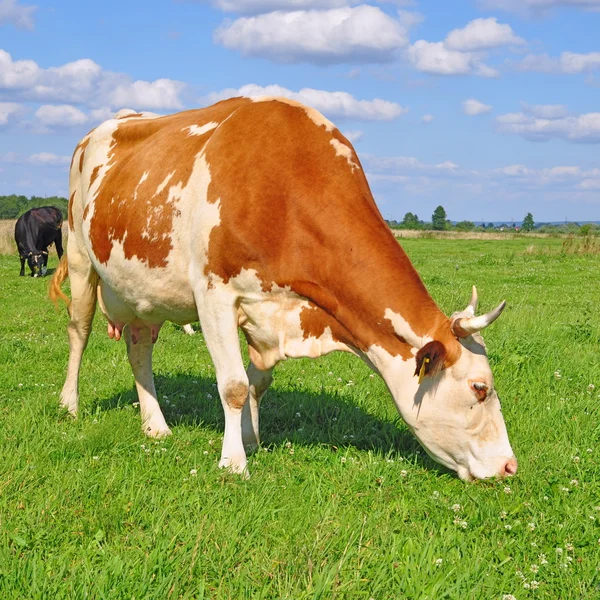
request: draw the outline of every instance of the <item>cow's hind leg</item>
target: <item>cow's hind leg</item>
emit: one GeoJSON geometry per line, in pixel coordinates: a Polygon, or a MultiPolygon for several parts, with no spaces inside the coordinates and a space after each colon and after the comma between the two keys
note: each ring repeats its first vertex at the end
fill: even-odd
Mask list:
{"type": "Polygon", "coordinates": [[[140,405],[143,432],[150,437],[159,438],[169,435],[171,431],[167,425],[157,399],[152,369],[152,360],[153,344],[150,328],[143,328],[136,332],[136,344],[133,343],[130,327],[128,325],[124,331],[128,357],[133,372],[140,405]]]}
{"type": "Polygon", "coordinates": [[[234,298],[225,298],[217,293],[205,293],[197,301],[201,325],[207,347],[215,366],[218,388],[225,416],[225,430],[221,458],[218,466],[247,476],[247,460],[242,439],[242,412],[248,396],[249,384],[242,358],[238,334],[238,318],[234,298]]]}
{"type": "Polygon", "coordinates": [[[88,258],[74,251],[69,253],[69,274],[71,285],[70,321],[68,327],[69,346],[70,346],[66,380],[61,393],[61,406],[67,409],[73,416],[77,416],[79,402],[78,385],[79,372],[82,356],[87,344],[92,325],[97,299],[97,289],[98,277],[88,258]]]}
{"type": "Polygon", "coordinates": [[[259,414],[260,402],[262,398],[272,382],[272,373],[273,369],[262,371],[256,368],[252,362],[248,366],[247,373],[249,384],[249,391],[248,400],[244,406],[242,414],[242,437],[244,446],[247,453],[255,451],[260,444],[259,423],[259,414]]]}

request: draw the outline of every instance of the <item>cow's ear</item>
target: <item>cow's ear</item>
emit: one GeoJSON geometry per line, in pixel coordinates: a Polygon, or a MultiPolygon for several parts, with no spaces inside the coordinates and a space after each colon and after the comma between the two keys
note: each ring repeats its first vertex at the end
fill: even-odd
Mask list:
{"type": "Polygon", "coordinates": [[[434,375],[442,370],[447,356],[447,350],[442,342],[434,340],[428,343],[419,350],[416,356],[416,366],[415,375],[418,375],[421,381],[424,376],[430,376],[434,375]]]}

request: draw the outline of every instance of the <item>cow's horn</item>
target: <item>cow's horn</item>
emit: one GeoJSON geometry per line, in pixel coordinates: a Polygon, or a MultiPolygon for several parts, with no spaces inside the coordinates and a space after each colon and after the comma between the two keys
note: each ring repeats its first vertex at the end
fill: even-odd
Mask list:
{"type": "MultiPolygon", "coordinates": [[[[505,308],[507,302],[503,301],[497,308],[487,314],[476,317],[460,317],[454,320],[452,324],[452,331],[457,337],[464,338],[483,329],[488,326],[496,320],[505,308]]],[[[470,310],[471,303],[468,308],[470,310]]]]}
{"type": "Polygon", "coordinates": [[[472,289],[472,294],[471,299],[468,305],[463,312],[464,316],[472,317],[475,315],[477,308],[478,300],[478,296],[476,287],[473,284],[472,289]]]}

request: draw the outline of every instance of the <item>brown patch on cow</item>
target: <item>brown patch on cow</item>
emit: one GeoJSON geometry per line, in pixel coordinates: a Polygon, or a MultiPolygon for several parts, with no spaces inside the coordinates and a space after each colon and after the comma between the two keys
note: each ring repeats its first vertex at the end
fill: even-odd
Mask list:
{"type": "Polygon", "coordinates": [[[255,269],[265,288],[275,283],[308,299],[322,311],[302,310],[302,326],[306,336],[316,335],[329,326],[335,338],[363,350],[377,344],[394,356],[411,357],[410,348],[384,316],[387,308],[404,317],[417,337],[422,337],[434,332],[447,349],[449,358],[459,357],[459,343],[450,331],[449,320],[436,306],[404,251],[394,238],[378,210],[355,152],[350,155],[359,168],[351,168],[344,157],[342,162],[330,143],[333,138],[352,149],[352,145],[339,131],[316,125],[303,108],[274,100],[243,105],[212,136],[206,155],[211,172],[208,202],[220,202],[220,225],[212,230],[205,273],[218,275],[226,282],[244,269],[255,269]]]}
{"type": "Polygon", "coordinates": [[[79,172],[81,173],[83,169],[83,167],[85,156],[85,152],[91,138],[87,137],[77,146],[76,151],[79,149],[81,150],[79,160],[79,172]]]}
{"type": "Polygon", "coordinates": [[[89,233],[93,251],[100,262],[106,264],[109,260],[114,242],[121,242],[126,259],[136,258],[153,268],[166,266],[172,246],[171,236],[174,218],[178,215],[177,200],[168,198],[171,186],[187,186],[196,158],[214,133],[214,128],[200,136],[188,136],[185,128],[195,125],[200,127],[210,122],[220,123],[250,100],[238,98],[222,102],[205,109],[188,111],[168,116],[150,119],[124,119],[113,133],[108,156],[107,171],[95,195],[89,233]],[[171,175],[167,185],[162,185],[167,175],[171,175]]]}
{"type": "Polygon", "coordinates": [[[88,188],[88,192],[91,187],[98,176],[101,169],[103,165],[96,165],[92,171],[88,188]]]}
{"type": "Polygon", "coordinates": [[[223,395],[228,406],[232,409],[237,410],[241,410],[246,402],[249,390],[248,385],[241,382],[231,382],[226,385],[223,395]]]}
{"type": "Polygon", "coordinates": [[[73,191],[69,199],[68,206],[68,218],[69,230],[72,231],[74,230],[73,207],[74,197],[75,197],[76,191],[73,191]]]}
{"type": "Polygon", "coordinates": [[[136,117],[142,117],[144,116],[143,113],[133,113],[129,114],[123,115],[117,118],[120,120],[121,119],[136,117]]]}
{"type": "Polygon", "coordinates": [[[88,215],[90,207],[90,203],[88,201],[88,203],[85,207],[83,213],[83,220],[85,221],[88,215]]]}

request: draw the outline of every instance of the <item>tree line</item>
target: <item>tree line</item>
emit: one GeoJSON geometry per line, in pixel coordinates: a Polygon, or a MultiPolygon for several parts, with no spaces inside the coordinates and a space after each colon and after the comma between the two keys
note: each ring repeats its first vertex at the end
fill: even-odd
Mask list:
{"type": "Polygon", "coordinates": [[[46,206],[54,206],[60,209],[65,219],[67,214],[68,201],[66,198],[57,196],[45,197],[32,196],[29,198],[23,195],[14,195],[0,196],[0,219],[13,219],[17,218],[30,209],[35,207],[46,206]]]}
{"type": "Polygon", "coordinates": [[[572,233],[595,234],[600,233],[600,226],[593,224],[580,225],[576,223],[555,224],[535,223],[534,218],[531,212],[527,213],[520,224],[514,222],[498,224],[490,223],[482,223],[478,225],[471,221],[465,220],[453,223],[448,219],[446,211],[440,204],[433,212],[430,221],[422,221],[415,213],[407,212],[402,221],[391,220],[387,222],[390,227],[396,229],[445,231],[515,231],[530,232],[534,230],[545,233],[560,232],[572,233]]]}

